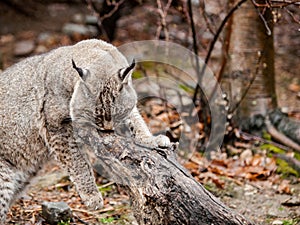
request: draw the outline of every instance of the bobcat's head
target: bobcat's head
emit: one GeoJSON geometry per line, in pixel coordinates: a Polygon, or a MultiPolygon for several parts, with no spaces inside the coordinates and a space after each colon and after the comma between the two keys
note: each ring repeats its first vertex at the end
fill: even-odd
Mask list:
{"type": "Polygon", "coordinates": [[[100,78],[87,69],[78,68],[73,60],[72,61],[73,67],[78,73],[81,79],[76,83],[70,104],[70,112],[72,121],[88,123],[95,125],[98,129],[107,130],[113,130],[117,125],[121,123],[127,118],[137,102],[137,96],[135,91],[133,88],[131,75],[135,65],[134,60],[129,67],[119,69],[117,73],[110,76],[100,78]]]}

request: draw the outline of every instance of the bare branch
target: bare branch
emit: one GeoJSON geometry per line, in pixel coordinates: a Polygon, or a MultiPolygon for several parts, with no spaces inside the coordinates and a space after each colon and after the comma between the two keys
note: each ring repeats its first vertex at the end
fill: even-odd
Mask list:
{"type": "Polygon", "coordinates": [[[207,16],[207,14],[205,10],[205,1],[203,0],[199,2],[199,7],[201,15],[202,14],[205,21],[207,27],[210,32],[214,35],[215,35],[215,32],[211,26],[211,24],[207,16]]]}
{"type": "Polygon", "coordinates": [[[126,0],[122,0],[118,1],[115,1],[111,2],[107,1],[107,5],[112,6],[114,6],[114,8],[108,13],[100,17],[101,21],[102,21],[112,16],[119,8],[125,1],[126,0]]]}
{"type": "Polygon", "coordinates": [[[196,69],[196,73],[198,78],[198,83],[195,90],[193,98],[193,102],[195,103],[196,102],[197,94],[199,91],[199,84],[201,81],[202,74],[200,72],[200,67],[198,57],[198,49],[197,38],[194,21],[193,19],[193,15],[192,6],[191,0],[189,0],[187,1],[188,5],[188,12],[190,20],[191,28],[192,32],[193,44],[193,49],[195,56],[196,69]]]}
{"type": "Polygon", "coordinates": [[[161,18],[160,24],[159,25],[157,29],[156,36],[157,39],[159,39],[160,34],[162,29],[163,29],[165,36],[165,40],[168,41],[169,41],[169,35],[167,27],[166,18],[167,14],[172,2],[172,0],[168,0],[168,1],[165,7],[162,6],[161,0],[157,0],[157,7],[158,5],[157,11],[161,18]]]}
{"type": "Polygon", "coordinates": [[[251,79],[249,84],[244,92],[241,97],[241,98],[234,107],[235,108],[230,109],[229,112],[231,114],[233,114],[235,111],[240,105],[242,101],[243,101],[247,94],[254,81],[255,80],[257,75],[259,71],[259,66],[263,55],[265,51],[266,46],[267,46],[265,41],[263,52],[262,50],[262,52],[258,52],[258,60],[256,66],[256,70],[252,78],[251,79]]]}
{"type": "MultiPolygon", "coordinates": [[[[228,13],[222,22],[217,31],[214,37],[214,38],[211,43],[207,54],[205,59],[205,63],[201,71],[200,76],[201,77],[202,77],[206,69],[206,66],[211,56],[211,54],[214,48],[215,44],[219,37],[224,27],[229,19],[232,15],[241,5],[247,1],[248,0],[240,0],[228,13]]],[[[197,93],[199,92],[200,87],[201,86],[197,85],[195,90],[193,98],[193,102],[195,103],[197,97],[197,93]]]]}
{"type": "Polygon", "coordinates": [[[268,118],[268,116],[265,121],[265,124],[267,128],[268,133],[270,133],[272,137],[278,141],[300,153],[300,146],[295,142],[283,134],[281,133],[273,126],[268,118]]]}
{"type": "Polygon", "coordinates": [[[264,14],[264,12],[266,9],[267,8],[271,8],[271,6],[269,2],[270,1],[266,1],[265,7],[261,7],[263,8],[263,12],[262,13],[259,9],[259,7],[258,7],[256,2],[254,1],[256,0],[252,0],[253,5],[254,5],[257,10],[259,16],[262,21],[263,22],[265,27],[267,31],[267,35],[269,35],[269,37],[272,33],[267,21],[266,20],[263,14],[264,14]]]}
{"type": "Polygon", "coordinates": [[[290,5],[295,5],[299,6],[300,4],[299,0],[292,1],[286,0],[270,0],[265,2],[267,3],[258,3],[254,0],[253,3],[256,7],[263,8],[267,7],[270,8],[282,8],[286,7],[290,5]]]}
{"type": "Polygon", "coordinates": [[[249,141],[259,141],[260,143],[269,144],[273,145],[283,150],[287,151],[291,151],[292,149],[290,147],[277,143],[273,141],[267,140],[263,138],[246,132],[238,130],[238,134],[239,134],[241,139],[249,141]]]}
{"type": "Polygon", "coordinates": [[[286,7],[284,8],[287,12],[292,18],[296,23],[300,24],[300,20],[296,18],[294,14],[287,8],[286,7]]]}
{"type": "Polygon", "coordinates": [[[101,30],[102,33],[105,37],[105,39],[109,40],[108,34],[107,33],[104,28],[102,24],[101,16],[96,7],[93,1],[94,0],[85,0],[87,4],[88,9],[97,17],[97,26],[99,30],[101,30]]]}

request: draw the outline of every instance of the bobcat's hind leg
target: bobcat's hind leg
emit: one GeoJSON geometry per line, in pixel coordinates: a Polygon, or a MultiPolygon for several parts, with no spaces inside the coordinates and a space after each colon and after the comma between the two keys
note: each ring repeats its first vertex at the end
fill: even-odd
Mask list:
{"type": "Polygon", "coordinates": [[[66,130],[62,133],[52,133],[49,144],[51,149],[50,149],[56,159],[61,163],[63,168],[67,170],[70,176],[71,180],[75,185],[78,192],[82,200],[89,208],[94,209],[99,209],[103,207],[103,200],[102,196],[97,187],[95,183],[95,177],[94,179],[92,168],[89,161],[86,153],[79,149],[71,131],[66,130]]]}
{"type": "Polygon", "coordinates": [[[17,195],[21,192],[27,182],[26,183],[26,178],[22,172],[19,172],[14,170],[10,168],[11,166],[9,163],[0,159],[0,223],[1,225],[5,223],[7,213],[8,213],[9,208],[15,199],[17,195]]]}

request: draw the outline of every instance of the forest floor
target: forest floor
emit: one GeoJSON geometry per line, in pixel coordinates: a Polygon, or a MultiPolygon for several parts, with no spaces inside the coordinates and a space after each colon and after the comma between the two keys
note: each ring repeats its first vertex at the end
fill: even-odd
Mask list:
{"type": "MultiPolygon", "coordinates": [[[[269,157],[269,149],[261,143],[250,141],[243,141],[236,139],[229,144],[223,147],[223,153],[217,154],[212,161],[208,161],[197,152],[184,159],[179,159],[182,163],[202,185],[221,199],[225,204],[249,218],[257,224],[300,225],[300,180],[293,172],[279,171],[278,163],[274,157],[269,157]]],[[[29,225],[34,224],[46,224],[41,214],[41,204],[45,201],[64,201],[71,207],[73,214],[73,220],[66,224],[136,224],[130,208],[130,199],[120,187],[100,176],[96,175],[99,188],[104,197],[104,208],[97,211],[90,211],[83,204],[68,177],[55,162],[50,162],[39,174],[20,198],[12,207],[8,214],[7,224],[29,225]]],[[[44,8],[40,9],[38,19],[18,14],[9,8],[1,18],[0,37],[0,53],[3,69],[28,56],[45,52],[59,46],[73,43],[88,36],[80,34],[66,34],[61,31],[62,25],[72,20],[72,16],[77,13],[86,15],[89,11],[81,5],[70,6],[63,3],[55,3],[47,8],[47,13],[43,13],[44,8]],[[48,17],[50,12],[53,17],[48,17]]],[[[299,50],[293,49],[300,40],[287,36],[291,28],[283,24],[277,31],[276,47],[278,51],[276,69],[278,75],[276,79],[279,105],[298,115],[300,111],[298,93],[300,92],[299,59],[295,55],[299,54],[299,50]]],[[[114,44],[119,45],[126,42],[155,38],[156,27],[155,15],[145,19],[153,12],[139,8],[135,8],[130,16],[125,17],[118,22],[119,26],[114,44]]],[[[144,114],[146,121],[151,122],[155,118],[149,118],[144,114]]]]}
{"type": "MultiPolygon", "coordinates": [[[[188,168],[195,178],[208,190],[220,198],[226,205],[249,218],[257,224],[281,224],[296,225],[300,223],[300,179],[294,178],[285,179],[278,175],[275,171],[277,167],[274,160],[265,157],[260,154],[253,155],[249,154],[249,150],[245,150],[248,154],[234,158],[220,158],[209,162],[200,155],[196,153],[188,160],[183,163],[187,169],[188,168]]],[[[73,213],[73,219],[69,222],[60,224],[98,224],[135,225],[137,224],[130,208],[130,200],[126,192],[115,184],[96,174],[99,189],[104,197],[104,208],[97,211],[91,211],[82,203],[73,185],[68,178],[67,174],[57,166],[55,162],[50,162],[31,183],[29,187],[12,207],[8,214],[7,224],[18,224],[23,225],[42,224],[46,224],[44,219],[41,214],[41,206],[44,201],[55,202],[64,201],[69,205],[73,213]]]]}

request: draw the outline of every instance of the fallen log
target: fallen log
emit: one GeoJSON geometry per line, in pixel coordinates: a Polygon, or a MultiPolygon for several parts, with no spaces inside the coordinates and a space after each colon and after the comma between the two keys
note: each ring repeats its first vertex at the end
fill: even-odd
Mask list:
{"type": "Polygon", "coordinates": [[[130,138],[126,138],[113,133],[109,134],[90,130],[86,132],[82,129],[76,132],[79,137],[93,147],[95,153],[100,165],[97,170],[111,180],[124,187],[131,199],[133,212],[139,225],[208,225],[250,225],[254,223],[225,206],[221,201],[210,193],[189,174],[189,172],[176,161],[176,145],[169,149],[149,149],[145,147],[136,145],[130,138]]]}

